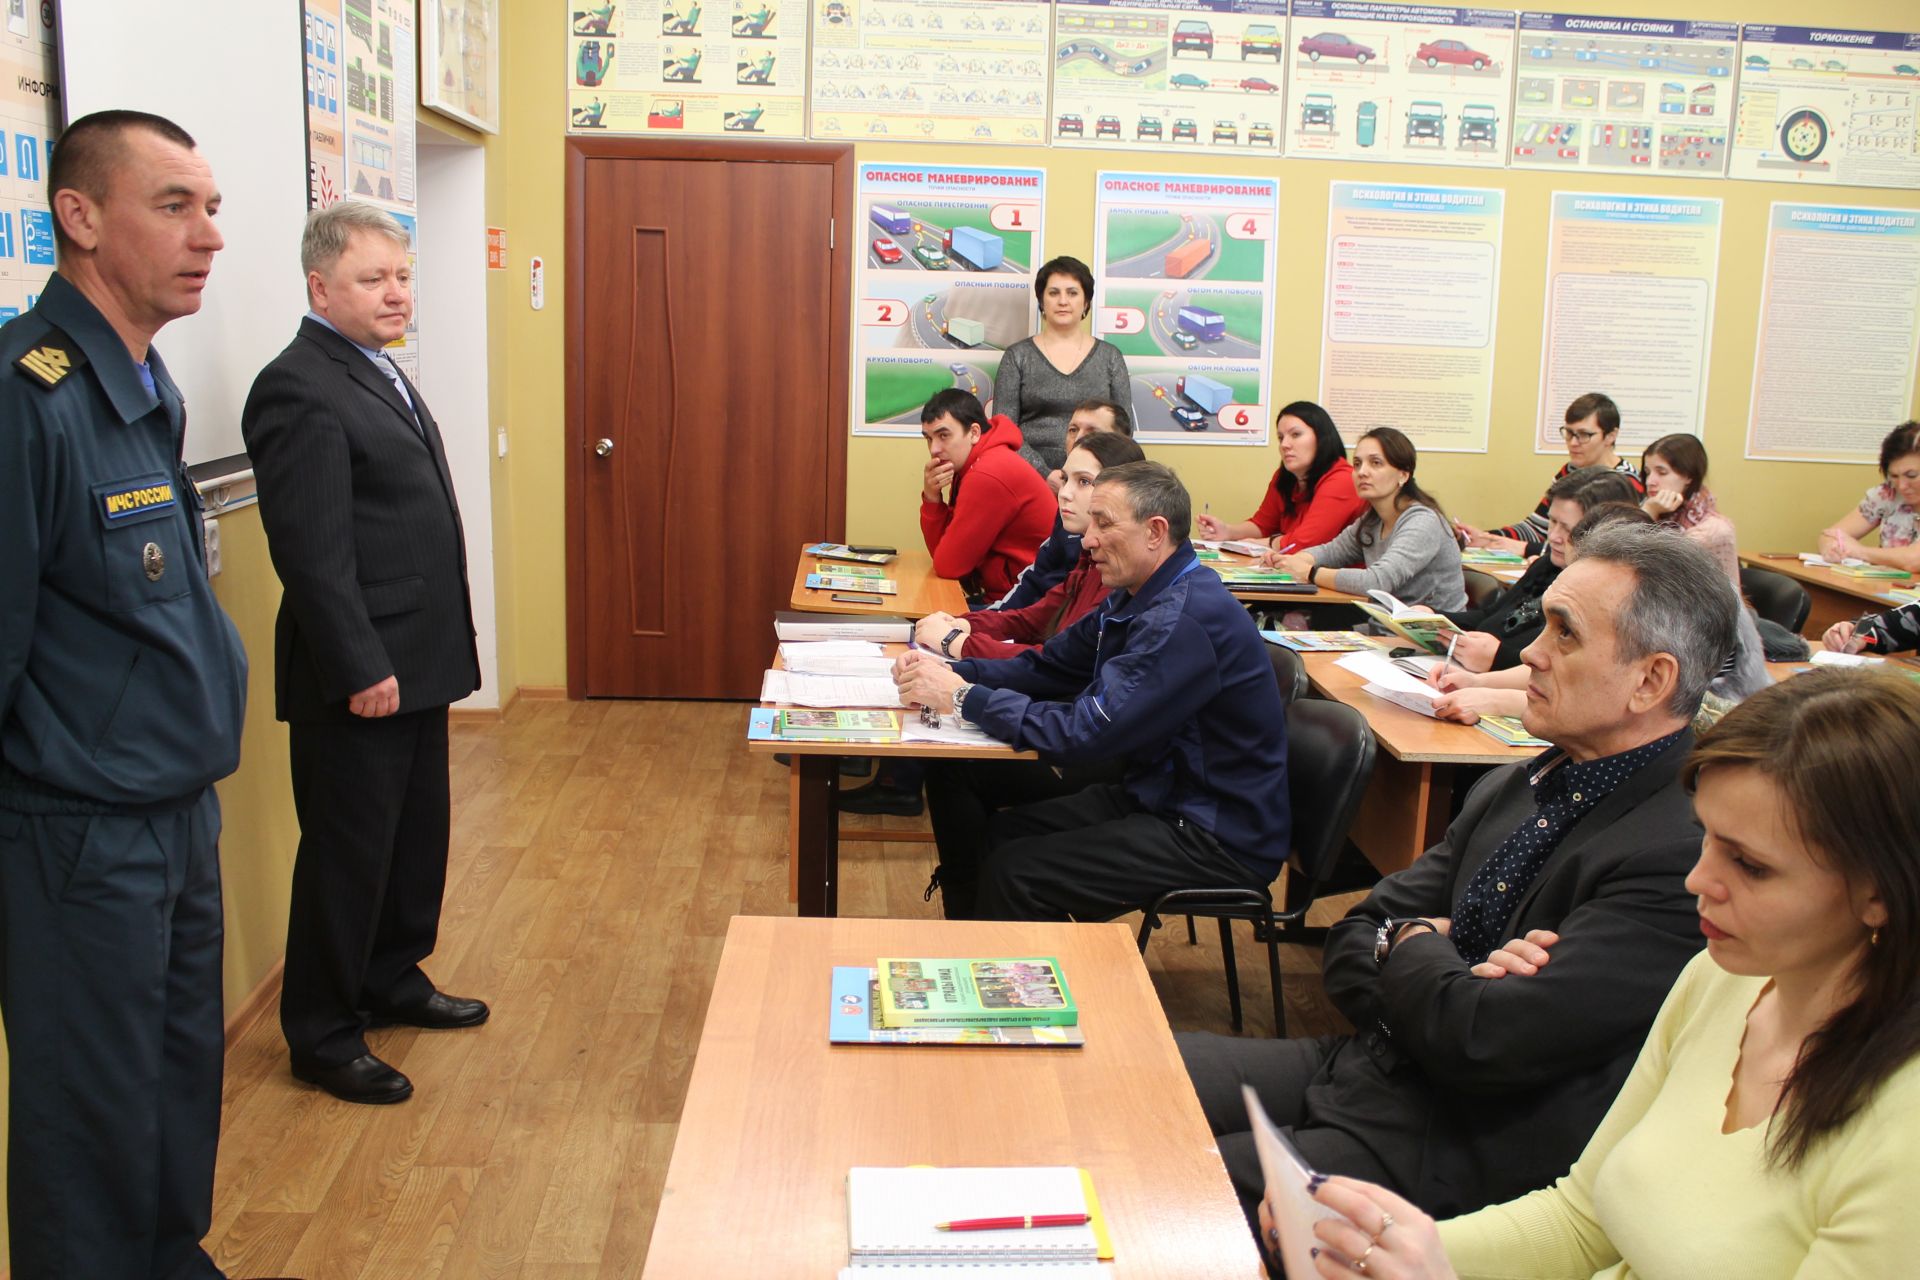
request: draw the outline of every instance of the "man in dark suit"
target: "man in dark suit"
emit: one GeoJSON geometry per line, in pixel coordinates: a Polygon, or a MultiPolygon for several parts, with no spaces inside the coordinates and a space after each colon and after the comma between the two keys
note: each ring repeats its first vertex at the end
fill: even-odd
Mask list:
{"type": "Polygon", "coordinates": [[[1701,696],[1735,643],[1738,601],[1727,578],[1693,542],[1647,526],[1597,530],[1544,595],[1545,631],[1521,656],[1531,673],[1524,724],[1555,747],[1482,778],[1442,841],[1406,870],[1388,876],[1330,932],[1323,957],[1326,991],[1357,1030],[1354,1036],[1267,1042],[1183,1034],[1179,1045],[1251,1221],[1263,1190],[1239,1085],[1251,1084],[1312,1166],[1386,1185],[1442,1218],[1546,1186],[1571,1165],[1612,1103],[1675,976],[1703,942],[1687,877],[1703,838],[1678,777],[1701,696]]]}
{"type": "Polygon", "coordinates": [[[302,832],[293,879],[281,1015],[295,1076],[355,1103],[399,1102],[412,1094],[411,1081],[370,1052],[364,1037],[368,1025],[476,1026],[489,1016],[485,1003],[442,995],[419,966],[435,947],[445,876],[449,831],[447,707],[479,685],[461,522],[439,430],[419,393],[382,351],[405,332],[412,304],[407,233],[392,217],[368,204],[345,202],[310,215],[301,247],[311,307],[294,340],[256,379],[242,417],[270,551],[285,591],[276,626],[276,712],[289,726],[294,798],[302,832]]]}

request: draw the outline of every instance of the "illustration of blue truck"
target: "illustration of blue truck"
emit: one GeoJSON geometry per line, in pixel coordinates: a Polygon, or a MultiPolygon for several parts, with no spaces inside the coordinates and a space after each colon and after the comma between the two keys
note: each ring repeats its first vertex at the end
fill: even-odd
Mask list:
{"type": "Polygon", "coordinates": [[[1003,237],[970,227],[961,226],[953,229],[948,233],[946,247],[950,254],[963,260],[977,270],[985,271],[999,266],[1003,260],[1003,237]]]}
{"type": "Polygon", "coordinates": [[[1201,341],[1216,341],[1225,335],[1225,317],[1219,313],[1200,306],[1185,306],[1178,311],[1176,318],[1177,325],[1201,341]]]}
{"type": "Polygon", "coordinates": [[[1180,380],[1177,390],[1209,413],[1216,413],[1233,399],[1233,390],[1220,382],[1199,374],[1189,374],[1180,380]]]}
{"type": "Polygon", "coordinates": [[[882,230],[893,235],[902,235],[910,233],[913,229],[912,219],[906,215],[883,205],[876,204],[871,207],[870,216],[873,223],[882,230]]]}

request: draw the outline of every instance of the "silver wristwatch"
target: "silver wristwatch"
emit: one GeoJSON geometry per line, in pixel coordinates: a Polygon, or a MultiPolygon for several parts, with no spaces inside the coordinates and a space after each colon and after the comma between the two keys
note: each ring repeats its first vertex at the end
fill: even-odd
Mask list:
{"type": "Polygon", "coordinates": [[[962,708],[964,699],[974,686],[967,684],[962,684],[954,692],[952,696],[953,713],[958,718],[964,719],[962,708]]]}

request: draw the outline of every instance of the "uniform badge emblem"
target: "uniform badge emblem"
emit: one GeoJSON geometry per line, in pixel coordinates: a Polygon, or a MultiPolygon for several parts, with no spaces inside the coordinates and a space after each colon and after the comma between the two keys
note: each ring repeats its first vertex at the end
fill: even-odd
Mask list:
{"type": "Polygon", "coordinates": [[[146,577],[151,581],[158,581],[164,574],[166,565],[164,553],[156,543],[150,541],[144,545],[142,552],[142,566],[146,577]]]}

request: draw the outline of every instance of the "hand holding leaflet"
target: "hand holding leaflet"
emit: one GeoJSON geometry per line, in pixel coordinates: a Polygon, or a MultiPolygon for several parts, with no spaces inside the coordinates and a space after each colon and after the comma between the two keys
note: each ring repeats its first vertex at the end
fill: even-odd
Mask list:
{"type": "Polygon", "coordinates": [[[1316,1244],[1312,1225],[1321,1218],[1340,1217],[1335,1211],[1313,1200],[1312,1188],[1325,1178],[1312,1170],[1269,1118],[1252,1087],[1243,1085],[1243,1095],[1252,1125],[1252,1131],[1265,1182],[1265,1206],[1273,1224],[1265,1244],[1281,1260],[1286,1280],[1316,1280],[1319,1274],[1311,1256],[1316,1244]]]}

